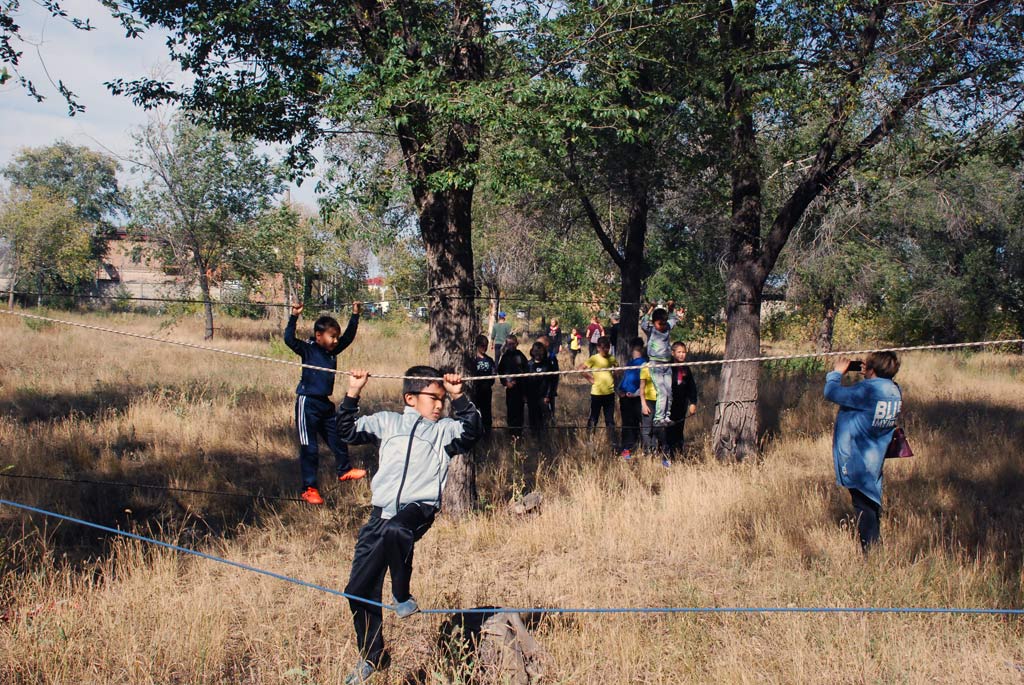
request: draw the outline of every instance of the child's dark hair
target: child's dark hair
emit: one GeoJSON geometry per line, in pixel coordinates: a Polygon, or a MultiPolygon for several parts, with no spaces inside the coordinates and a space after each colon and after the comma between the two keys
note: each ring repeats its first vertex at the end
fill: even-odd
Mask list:
{"type": "Polygon", "coordinates": [[[531,358],[536,360],[545,358],[547,354],[547,346],[543,342],[537,341],[531,347],[530,354],[531,358]]]}
{"type": "Polygon", "coordinates": [[[642,347],[646,347],[645,342],[642,337],[637,336],[629,340],[629,345],[631,349],[638,346],[642,347]]]}
{"type": "Polygon", "coordinates": [[[442,376],[440,371],[433,367],[420,365],[411,367],[405,371],[404,375],[414,377],[404,379],[403,382],[402,394],[415,394],[420,392],[432,384],[440,384],[441,382],[436,379],[442,376]]]}
{"type": "Polygon", "coordinates": [[[489,345],[489,341],[487,336],[481,334],[476,337],[475,342],[475,347],[478,348],[487,349],[489,345]]]}
{"type": "Polygon", "coordinates": [[[315,321],[313,329],[315,333],[323,333],[332,329],[340,332],[341,328],[337,320],[333,317],[324,315],[326,316],[321,316],[315,321]]]}
{"type": "Polygon", "coordinates": [[[646,356],[646,346],[641,338],[635,338],[630,341],[630,352],[640,352],[642,356],[646,356]]]}
{"type": "Polygon", "coordinates": [[[601,346],[606,346],[611,347],[611,342],[609,336],[600,336],[598,339],[596,344],[600,347],[601,346]]]}
{"type": "Polygon", "coordinates": [[[901,364],[897,355],[892,352],[875,352],[868,355],[865,361],[865,367],[873,369],[878,377],[889,379],[893,378],[899,371],[901,364]]]}
{"type": "Polygon", "coordinates": [[[681,348],[684,350],[688,350],[686,343],[682,341],[677,341],[672,344],[671,349],[676,350],[674,349],[681,348]]]}
{"type": "Polygon", "coordinates": [[[658,307],[653,310],[651,317],[652,322],[664,321],[668,321],[668,312],[665,308],[658,307]]]}

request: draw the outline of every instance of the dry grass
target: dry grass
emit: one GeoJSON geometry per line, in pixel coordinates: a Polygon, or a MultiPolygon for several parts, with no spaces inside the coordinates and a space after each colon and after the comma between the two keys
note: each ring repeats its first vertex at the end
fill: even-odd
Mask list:
{"type": "MultiPolygon", "coordinates": [[[[484,511],[466,521],[441,520],[418,546],[414,590],[423,606],[523,605],[552,606],[750,605],[755,606],[1023,606],[1024,359],[994,355],[913,354],[903,357],[907,428],[918,457],[887,466],[884,548],[864,561],[850,531],[848,502],[832,481],[829,436],[834,409],[821,400],[821,374],[773,367],[764,377],[762,411],[767,430],[763,462],[726,467],[710,460],[702,441],[710,426],[709,401],[688,425],[692,459],[667,471],[649,460],[630,467],[610,459],[603,436],[556,435],[547,445],[498,443],[482,457],[480,480],[484,511]],[[541,514],[514,519],[502,505],[511,495],[536,486],[547,495],[541,514]]],[[[135,544],[4,508],[0,510],[0,683],[339,683],[356,655],[345,601],[236,569],[135,544]]],[[[0,464],[16,472],[293,496],[297,482],[291,419],[297,370],[63,328],[33,329],[10,317],[0,317],[0,464]]],[[[997,617],[800,615],[598,616],[545,616],[536,631],[551,656],[551,682],[930,682],[1024,683],[1022,621],[997,617]]],[[[92,486],[82,487],[0,478],[0,496],[115,525],[138,528],[252,565],[338,589],[346,582],[354,536],[369,499],[365,483],[329,493],[329,506],[315,511],[300,504],[92,486]]],[[[389,615],[385,626],[395,659],[387,681],[459,682],[466,674],[437,656],[439,617],[419,616],[400,623],[389,615]]],[[[422,328],[384,330],[368,324],[341,363],[396,371],[419,359],[427,338],[422,328]]],[[[287,358],[267,322],[227,321],[219,346],[287,358]]],[[[162,331],[156,319],[120,314],[103,320],[109,326],[199,341],[200,324],[190,319],[162,331]]],[[[564,381],[560,423],[580,422],[586,388],[564,381]]],[[[364,405],[395,405],[395,386],[371,383],[364,405]]],[[[703,397],[714,397],[715,378],[703,377],[703,397]]]]}

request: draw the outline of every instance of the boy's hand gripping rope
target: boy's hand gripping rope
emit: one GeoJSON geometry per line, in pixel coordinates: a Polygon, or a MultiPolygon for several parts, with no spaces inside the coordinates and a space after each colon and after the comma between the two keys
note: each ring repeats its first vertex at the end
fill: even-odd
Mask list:
{"type": "MultiPolygon", "coordinates": [[[[707,366],[755,362],[762,362],[861,355],[878,352],[899,352],[933,350],[942,350],[1003,345],[1024,345],[1024,338],[960,343],[893,347],[822,353],[801,353],[777,356],[647,364],[646,366],[674,367],[679,366],[707,366]]],[[[156,337],[88,324],[10,310],[0,309],[0,313],[31,319],[140,339],[267,362],[317,370],[340,375],[350,375],[348,371],[328,368],[308,364],[169,339],[156,337]]],[[[499,379],[638,370],[638,366],[620,366],[600,369],[573,369],[539,372],[465,377],[466,381],[499,379]]],[[[403,380],[413,377],[395,374],[371,373],[370,377],[403,380]]],[[[421,380],[431,380],[443,382],[443,377],[430,378],[414,377],[421,380]]]]}

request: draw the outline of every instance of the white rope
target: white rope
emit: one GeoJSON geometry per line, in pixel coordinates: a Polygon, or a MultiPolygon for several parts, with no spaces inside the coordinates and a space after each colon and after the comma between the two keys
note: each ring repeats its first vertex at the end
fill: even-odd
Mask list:
{"type": "MultiPolygon", "coordinates": [[[[652,367],[705,366],[757,362],[783,361],[787,360],[847,356],[857,356],[881,352],[900,352],[934,350],[945,350],[1002,345],[1024,345],[1024,338],[972,342],[879,348],[831,352],[803,353],[775,356],[663,363],[648,363],[643,366],[652,367]]],[[[146,335],[10,310],[0,309],[0,313],[18,316],[24,318],[65,325],[200,350],[225,354],[243,358],[317,370],[340,375],[351,375],[349,371],[334,369],[264,356],[146,335]]],[[[595,368],[465,377],[469,380],[489,380],[636,370],[642,366],[617,366],[619,367],[595,368]]],[[[443,381],[440,377],[433,378],[377,373],[370,373],[370,377],[392,379],[419,379],[443,381]]]]}

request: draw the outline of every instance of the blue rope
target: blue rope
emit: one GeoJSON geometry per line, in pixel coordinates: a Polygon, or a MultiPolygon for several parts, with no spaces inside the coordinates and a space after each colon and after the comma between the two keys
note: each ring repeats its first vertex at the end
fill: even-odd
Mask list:
{"type": "Polygon", "coordinates": [[[166,542],[68,516],[23,504],[0,499],[1,504],[90,527],[114,534],[157,545],[174,551],[192,555],[284,581],[363,603],[382,608],[392,608],[387,605],[371,600],[362,598],[329,588],[305,581],[258,568],[166,542]]]}
{"type": "MultiPolygon", "coordinates": [[[[421,614],[497,614],[520,613],[569,614],[700,614],[704,613],[739,614],[800,613],[819,614],[947,614],[970,615],[1024,615],[1024,609],[936,607],[652,607],[552,608],[537,607],[523,608],[495,607],[491,608],[446,609],[422,609],[421,614]]],[[[0,499],[0,504],[52,517],[138,540],[273,578],[380,608],[393,610],[392,606],[301,580],[162,541],[27,505],[0,499]]]]}

